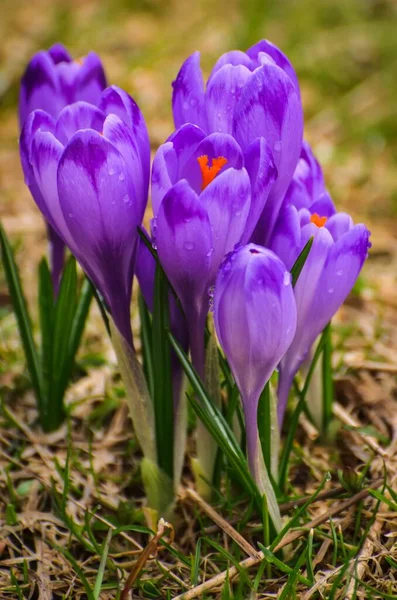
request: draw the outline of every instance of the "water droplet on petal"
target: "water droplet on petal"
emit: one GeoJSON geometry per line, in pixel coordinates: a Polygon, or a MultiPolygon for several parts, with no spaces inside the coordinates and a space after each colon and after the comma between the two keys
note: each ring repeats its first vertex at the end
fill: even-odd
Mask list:
{"type": "Polygon", "coordinates": [[[336,273],[337,276],[342,276],[344,273],[345,272],[341,269],[339,269],[336,273]]]}
{"type": "Polygon", "coordinates": [[[68,217],[71,218],[73,218],[73,214],[72,213],[68,213],[68,217]]]}
{"type": "Polygon", "coordinates": [[[155,250],[157,250],[157,246],[156,242],[153,242],[152,244],[152,248],[155,250]]]}
{"type": "Polygon", "coordinates": [[[287,286],[291,284],[291,273],[287,271],[285,271],[283,277],[283,283],[286,287],[287,286]]]}
{"type": "Polygon", "coordinates": [[[207,291],[209,297],[212,298],[214,297],[214,286],[210,286],[207,291]]]}
{"type": "Polygon", "coordinates": [[[127,194],[125,194],[123,198],[123,202],[127,204],[129,203],[129,195],[127,194]]]}
{"type": "Polygon", "coordinates": [[[186,100],[184,103],[183,101],[183,109],[186,110],[189,108],[189,104],[186,100]]]}
{"type": "Polygon", "coordinates": [[[333,289],[332,287],[328,289],[328,293],[332,294],[334,291],[334,287],[333,289]]]}
{"type": "Polygon", "coordinates": [[[188,251],[192,251],[194,249],[195,245],[193,242],[189,242],[187,240],[184,244],[184,248],[188,251]]]}
{"type": "Polygon", "coordinates": [[[211,257],[214,251],[214,249],[212,248],[210,248],[206,255],[207,257],[211,257]]]}
{"type": "Polygon", "coordinates": [[[282,148],[282,144],[281,140],[279,140],[275,142],[273,147],[276,152],[280,152],[282,148]]]}
{"type": "Polygon", "coordinates": [[[108,172],[110,176],[111,175],[114,175],[115,171],[115,170],[114,168],[110,168],[108,172]]]}
{"type": "Polygon", "coordinates": [[[235,211],[234,215],[237,217],[238,217],[240,216],[242,211],[240,210],[236,210],[238,211],[235,211]]]}
{"type": "Polygon", "coordinates": [[[119,180],[122,181],[125,179],[125,174],[121,172],[119,175],[119,180]]]}

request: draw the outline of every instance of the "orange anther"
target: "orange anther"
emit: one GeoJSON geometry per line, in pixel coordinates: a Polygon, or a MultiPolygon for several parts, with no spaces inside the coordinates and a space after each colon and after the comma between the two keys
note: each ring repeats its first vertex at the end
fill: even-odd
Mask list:
{"type": "Polygon", "coordinates": [[[325,224],[327,220],[327,217],[322,217],[320,216],[316,213],[315,213],[311,215],[310,220],[310,221],[318,227],[323,227],[325,224]]]}
{"type": "Polygon", "coordinates": [[[207,155],[203,155],[197,158],[200,167],[202,178],[202,184],[201,189],[204,190],[213,180],[220,171],[224,165],[228,162],[226,158],[222,156],[212,159],[212,164],[210,167],[208,164],[209,160],[207,155]]]}

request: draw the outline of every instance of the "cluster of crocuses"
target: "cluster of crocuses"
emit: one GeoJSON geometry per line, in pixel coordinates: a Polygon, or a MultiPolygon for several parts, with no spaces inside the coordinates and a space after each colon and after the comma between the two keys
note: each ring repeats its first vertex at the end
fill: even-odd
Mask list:
{"type": "MultiPolygon", "coordinates": [[[[363,224],[355,225],[349,215],[337,212],[324,184],[322,171],[308,144],[303,141],[303,112],[297,75],[287,57],[272,43],[263,40],[245,52],[231,51],[218,58],[205,86],[197,52],[185,61],[173,83],[172,106],[176,129],[154,155],[151,178],[151,200],[154,215],[149,236],[164,272],[178,297],[183,313],[171,302],[171,327],[190,351],[192,363],[200,377],[204,380],[206,319],[213,307],[216,333],[240,392],[245,416],[248,461],[254,478],[260,483],[257,414],[259,396],[274,370],[278,368],[278,421],[281,428],[291,384],[316,339],[349,294],[365,261],[369,246],[369,232],[363,224]],[[310,238],[314,241],[294,289],[289,272],[310,238]]],[[[64,245],[70,249],[101,295],[124,343],[134,352],[130,315],[132,281],[135,272],[150,310],[153,296],[154,260],[138,235],[149,196],[150,148],[146,125],[139,107],[126,92],[114,86],[108,87],[99,57],[92,53],[74,62],[63,46],[57,45],[32,57],[22,81],[20,101],[21,157],[25,180],[48,225],[55,292],[59,281],[64,245]]],[[[177,384],[180,388],[180,375],[175,368],[177,384]]]]}

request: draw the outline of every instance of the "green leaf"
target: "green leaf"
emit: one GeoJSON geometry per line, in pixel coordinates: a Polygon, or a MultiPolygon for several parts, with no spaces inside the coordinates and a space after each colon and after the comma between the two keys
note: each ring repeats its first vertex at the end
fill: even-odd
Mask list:
{"type": "Polygon", "coordinates": [[[107,536],[103,544],[101,558],[99,567],[94,587],[93,594],[95,600],[99,600],[106,563],[110,545],[112,537],[113,530],[110,528],[108,532],[107,536]]]}
{"type": "Polygon", "coordinates": [[[173,468],[174,464],[173,457],[174,421],[173,394],[171,372],[171,349],[168,335],[169,327],[169,300],[168,295],[169,291],[167,281],[161,266],[157,263],[155,276],[154,297],[152,320],[152,340],[154,393],[153,398],[155,422],[157,454],[157,462],[159,469],[165,472],[173,482],[173,468]]]}
{"type": "Polygon", "coordinates": [[[12,250],[5,232],[0,224],[0,241],[3,265],[9,292],[11,297],[21,339],[32,385],[38,404],[38,408],[42,424],[43,423],[46,401],[44,391],[43,381],[37,349],[34,342],[32,325],[22,287],[18,271],[12,250]]]}
{"type": "Polygon", "coordinates": [[[153,399],[154,391],[154,380],[152,356],[152,327],[150,314],[145,302],[142,294],[139,292],[138,303],[140,317],[141,331],[140,329],[141,336],[143,367],[148,387],[150,396],[153,399]]]}
{"type": "Polygon", "coordinates": [[[250,474],[246,459],[233,434],[230,428],[222,414],[209,397],[201,381],[194,368],[189,361],[185,353],[173,336],[169,334],[172,347],[181,363],[190,382],[197,398],[192,395],[188,395],[188,398],[196,415],[200,418],[222,450],[240,483],[250,496],[254,498],[257,507],[260,512],[262,511],[262,499],[258,489],[250,474]]]}
{"type": "Polygon", "coordinates": [[[296,430],[298,425],[300,415],[305,406],[306,396],[316,365],[324,346],[324,333],[320,339],[307,375],[304,386],[299,395],[299,400],[289,423],[287,437],[285,441],[280,463],[279,482],[279,486],[281,490],[284,490],[287,476],[289,459],[295,437],[296,430]]]}
{"type": "Polygon", "coordinates": [[[58,428],[63,421],[65,415],[63,401],[64,392],[69,378],[69,373],[65,372],[65,368],[69,359],[69,342],[72,330],[74,317],[76,311],[77,279],[76,262],[73,256],[70,256],[65,266],[63,273],[59,291],[55,306],[54,316],[52,354],[52,381],[51,394],[48,405],[48,420],[52,430],[58,428]]]}
{"type": "Polygon", "coordinates": [[[297,281],[305,263],[314,241],[314,237],[311,237],[306,244],[292,267],[291,271],[292,281],[292,286],[295,287],[297,281]]]}
{"type": "Polygon", "coordinates": [[[330,322],[325,328],[323,332],[324,340],[323,344],[322,365],[322,402],[323,406],[322,417],[322,432],[326,435],[333,413],[333,403],[334,395],[332,371],[332,350],[331,327],[330,322]]]}
{"type": "Polygon", "coordinates": [[[47,401],[52,397],[52,369],[53,347],[53,331],[54,309],[54,295],[51,275],[47,261],[44,257],[40,262],[39,267],[39,286],[38,291],[39,313],[39,318],[41,338],[41,364],[43,380],[43,384],[45,391],[45,397],[47,401]]]}

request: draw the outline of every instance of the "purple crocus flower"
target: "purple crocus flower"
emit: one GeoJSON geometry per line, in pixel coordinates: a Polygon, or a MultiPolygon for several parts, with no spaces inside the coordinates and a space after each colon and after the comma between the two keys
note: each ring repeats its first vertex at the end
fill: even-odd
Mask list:
{"type": "Polygon", "coordinates": [[[39,208],[48,222],[75,256],[88,276],[103,296],[117,327],[131,346],[130,304],[137,236],[137,226],[141,223],[146,205],[148,189],[150,150],[146,126],[139,108],[130,96],[116,87],[109,87],[102,93],[98,108],[85,102],[80,102],[64,107],[56,121],[45,111],[35,111],[29,115],[22,131],[20,149],[25,179],[39,208]]]}
{"type": "MultiPolygon", "coordinates": [[[[40,51],[32,57],[26,69],[21,81],[19,103],[19,118],[21,130],[30,113],[35,110],[42,110],[56,119],[64,107],[79,100],[85,101],[95,105],[99,102],[102,92],[106,86],[106,80],[102,64],[98,56],[93,52],[74,62],[64,46],[58,43],[54,45],[47,51],[40,51]]],[[[51,268],[54,291],[56,294],[63,267],[65,246],[63,241],[55,230],[47,222],[51,268]]],[[[34,195],[37,190],[30,189],[37,203],[38,201],[34,195]]]]}
{"type": "Polygon", "coordinates": [[[296,326],[296,308],[290,273],[282,262],[272,251],[250,243],[229,254],[220,268],[215,287],[214,304],[215,325],[218,338],[223,349],[242,397],[246,426],[248,460],[253,477],[258,481],[260,464],[258,457],[259,447],[257,420],[258,401],[264,387],[294,338],[296,326]]]}
{"type": "Polygon", "coordinates": [[[26,69],[21,81],[19,104],[19,116],[21,129],[29,113],[35,110],[43,110],[56,119],[66,105],[82,100],[95,105],[99,102],[102,91],[107,87],[103,66],[99,57],[93,52],[77,60],[73,60],[65,47],[59,43],[54,45],[47,51],[40,51],[32,57],[26,69]]]}
{"type": "Polygon", "coordinates": [[[204,330],[209,301],[208,290],[214,283],[218,268],[224,257],[238,242],[249,237],[254,228],[262,208],[258,195],[253,198],[251,191],[254,186],[262,189],[264,198],[268,194],[275,177],[275,168],[270,154],[264,141],[254,142],[244,153],[234,138],[226,133],[213,133],[207,136],[198,126],[187,124],[179,129],[159,149],[154,159],[152,177],[152,200],[155,217],[153,230],[160,260],[182,304],[188,324],[192,359],[199,374],[203,377],[204,359],[204,330]],[[261,165],[252,158],[252,149],[261,147],[261,165]]]}
{"type": "Polygon", "coordinates": [[[333,213],[330,218],[313,212],[307,208],[297,209],[292,203],[284,206],[279,216],[271,242],[270,247],[283,261],[286,267],[290,270],[309,239],[314,238],[310,252],[294,289],[297,308],[297,329],[293,342],[281,362],[278,391],[278,419],[281,427],[293,378],[308,355],[309,351],[315,340],[343,303],[353,287],[365,261],[370,246],[369,239],[370,233],[364,224],[354,225],[351,217],[345,213],[333,213]]]}
{"type": "MultiPolygon", "coordinates": [[[[173,85],[173,109],[175,125],[179,127],[188,122],[198,125],[207,134],[214,132],[232,134],[244,151],[256,140],[263,138],[271,152],[278,173],[278,177],[266,199],[253,239],[267,242],[270,238],[283,198],[292,178],[301,151],[303,130],[303,114],[297,77],[287,57],[275,45],[263,40],[245,52],[233,51],[222,55],[213,68],[205,89],[200,64],[200,56],[197,51],[184,62],[173,85]]],[[[260,154],[257,146],[256,153],[258,166],[260,154]]]]}

